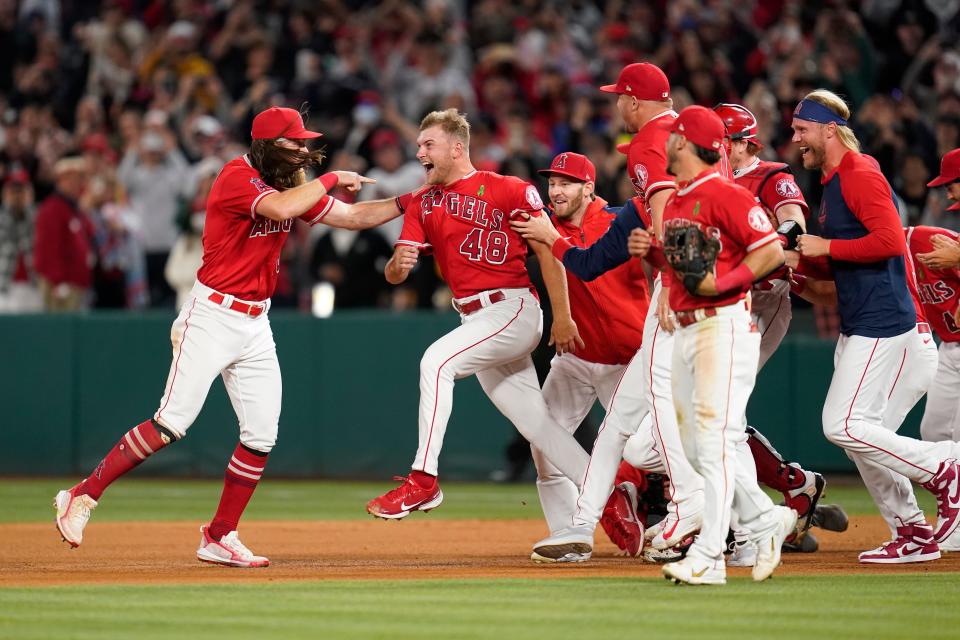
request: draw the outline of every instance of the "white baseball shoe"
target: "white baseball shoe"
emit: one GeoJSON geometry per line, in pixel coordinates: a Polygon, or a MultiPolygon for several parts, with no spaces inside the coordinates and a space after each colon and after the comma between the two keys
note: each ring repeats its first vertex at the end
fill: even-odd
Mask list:
{"type": "Polygon", "coordinates": [[[722,560],[718,561],[706,561],[689,555],[684,559],[664,565],[662,570],[666,579],[671,580],[676,584],[684,583],[694,585],[726,585],[725,572],[725,566],[722,560]]]}
{"type": "Polygon", "coordinates": [[[958,528],[943,541],[944,542],[939,543],[939,550],[943,552],[955,552],[960,551],[960,528],[958,528]]]}
{"type": "Polygon", "coordinates": [[[210,563],[244,568],[265,567],[269,566],[269,558],[255,555],[239,540],[237,531],[232,531],[223,536],[219,542],[209,537],[207,524],[200,527],[201,538],[197,554],[198,560],[210,563]]]}
{"type": "Polygon", "coordinates": [[[659,528],[650,541],[652,547],[659,550],[671,548],[681,543],[699,531],[702,525],[703,509],[701,504],[692,505],[687,503],[683,503],[678,506],[672,505],[667,515],[661,522],[659,528]],[[679,518],[677,511],[679,507],[679,518]]]}
{"type": "Polygon", "coordinates": [[[567,528],[538,542],[534,546],[530,559],[537,563],[576,563],[588,561],[592,555],[594,536],[594,530],[589,527],[581,526],[567,528]]]}
{"type": "Polygon", "coordinates": [[[740,541],[735,541],[731,542],[729,548],[731,552],[727,557],[726,562],[727,566],[732,567],[754,567],[757,556],[757,549],[756,545],[748,540],[740,541]]]}
{"type": "Polygon", "coordinates": [[[92,511],[98,505],[97,501],[87,495],[76,495],[76,491],[80,486],[79,484],[67,490],[62,490],[57,493],[53,505],[57,512],[56,517],[56,526],[64,541],[68,542],[73,549],[81,544],[84,530],[89,520],[92,511]]]}
{"type": "Polygon", "coordinates": [[[794,532],[798,516],[796,511],[790,508],[782,506],[773,506],[777,524],[774,529],[766,536],[755,541],[757,550],[756,557],[752,572],[753,581],[763,581],[770,577],[781,562],[781,551],[783,543],[790,534],[794,532]]]}

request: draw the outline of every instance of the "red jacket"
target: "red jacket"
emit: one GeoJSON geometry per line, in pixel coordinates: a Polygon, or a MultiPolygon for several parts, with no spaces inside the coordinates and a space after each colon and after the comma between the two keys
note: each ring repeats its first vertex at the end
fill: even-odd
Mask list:
{"type": "Polygon", "coordinates": [[[73,201],[60,194],[55,192],[42,202],[37,211],[35,226],[34,255],[34,267],[38,275],[54,285],[65,283],[85,288],[91,285],[94,259],[92,248],[92,230],[88,219],[73,201]]]}
{"type": "MultiPolygon", "coordinates": [[[[585,349],[578,349],[575,355],[586,361],[604,364],[627,364],[641,346],[644,322],[649,305],[649,294],[647,280],[640,260],[631,260],[589,282],[585,282],[567,271],[567,278],[572,316],[586,345],[585,349]]],[[[570,244],[582,248],[592,245],[606,232],[616,215],[604,209],[607,203],[599,197],[589,204],[579,228],[551,216],[554,225],[570,244]]]]}

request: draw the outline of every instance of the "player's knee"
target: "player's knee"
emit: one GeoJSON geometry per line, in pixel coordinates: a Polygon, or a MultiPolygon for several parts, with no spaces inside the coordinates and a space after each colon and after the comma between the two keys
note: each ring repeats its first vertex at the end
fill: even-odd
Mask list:
{"type": "Polygon", "coordinates": [[[240,438],[241,444],[255,452],[259,452],[265,454],[270,453],[276,444],[278,429],[275,425],[269,428],[256,430],[246,429],[241,429],[240,438]]]}
{"type": "Polygon", "coordinates": [[[183,438],[186,434],[187,429],[178,430],[167,424],[162,424],[154,418],[150,420],[150,422],[157,433],[164,442],[164,444],[171,444],[183,438]]]}
{"type": "Polygon", "coordinates": [[[847,427],[848,417],[830,408],[825,406],[822,413],[823,432],[825,437],[831,442],[839,446],[843,446],[850,441],[847,431],[847,427]]]}

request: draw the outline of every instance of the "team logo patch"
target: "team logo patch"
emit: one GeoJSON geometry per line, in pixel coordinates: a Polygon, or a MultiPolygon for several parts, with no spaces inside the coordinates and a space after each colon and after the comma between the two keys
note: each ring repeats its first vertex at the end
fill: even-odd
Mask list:
{"type": "Polygon", "coordinates": [[[531,186],[528,186],[525,194],[526,200],[530,206],[534,209],[543,209],[543,204],[539,194],[535,187],[531,186]]]}
{"type": "Polygon", "coordinates": [[[761,207],[754,206],[748,213],[748,222],[753,229],[759,232],[769,232],[773,230],[773,228],[766,214],[761,207]]]}
{"type": "Polygon", "coordinates": [[[778,180],[775,186],[776,191],[782,198],[796,198],[801,195],[799,190],[794,181],[788,178],[783,178],[778,180]]]}
{"type": "Polygon", "coordinates": [[[646,186],[649,177],[647,168],[642,164],[634,164],[634,171],[639,189],[643,190],[646,186]]]}
{"type": "Polygon", "coordinates": [[[250,182],[257,189],[260,194],[270,189],[270,188],[260,177],[250,178],[250,182]]]}

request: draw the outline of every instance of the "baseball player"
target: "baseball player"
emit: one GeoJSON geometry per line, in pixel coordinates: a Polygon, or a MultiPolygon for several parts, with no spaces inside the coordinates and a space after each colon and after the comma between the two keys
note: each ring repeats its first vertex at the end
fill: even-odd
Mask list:
{"type": "MultiPolygon", "coordinates": [[[[758,123],[753,113],[740,104],[719,104],[714,109],[724,123],[727,135],[725,142],[728,149],[730,167],[734,181],[751,192],[776,228],[784,249],[791,248],[799,234],[805,231],[809,209],[788,165],[784,163],[761,160],[758,153],[764,148],[758,137],[758,123]]],[[[783,493],[786,505],[798,511],[797,535],[791,538],[796,541],[809,529],[825,486],[823,475],[805,470],[797,463],[787,462],[767,439],[753,427],[747,426],[747,442],[756,466],[759,482],[783,493]]],[[[751,314],[761,336],[759,371],[779,346],[788,329],[792,314],[789,283],[786,278],[786,271],[782,270],[752,288],[751,314]]],[[[732,566],[751,566],[755,550],[741,537],[732,548],[733,554],[727,562],[732,566]]]]}
{"type": "Polygon", "coordinates": [[[672,387],[684,450],[705,481],[704,519],[700,533],[682,560],[663,566],[664,575],[678,583],[725,584],[724,548],[733,507],[758,550],[752,573],[754,581],[766,580],[780,563],[781,545],[797,524],[797,514],[792,508],[776,506],[759,487],[748,448],[740,446],[745,440],[745,410],[756,377],[760,338],[749,312],[749,291],[753,282],[783,265],[783,252],[775,230],[751,192],[726,180],[717,169],[726,130],[718,115],[705,107],[693,106],[682,110],[672,127],[667,149],[669,170],[682,186],[666,203],[662,244],[649,251],[654,264],[670,265],[670,306],[679,325],[673,352],[672,387]]]}
{"type": "Polygon", "coordinates": [[[322,134],[305,129],[300,113],[292,109],[272,107],[254,117],[250,152],[225,164],[210,192],[203,236],[203,261],[191,297],[183,306],[171,329],[173,358],[163,395],[155,415],[126,432],[86,479],[71,488],[59,492],[54,501],[57,529],[72,548],[81,545],[84,528],[107,486],[151,456],[184,436],[200,411],[215,377],[221,375],[239,421],[240,439],[227,465],[224,486],[217,511],[210,523],[202,526],[197,558],[201,561],[238,567],[266,567],[269,559],[253,554],[240,540],[237,533],[239,520],[258,483],[276,439],[281,403],[281,375],[268,315],[270,299],[276,285],[281,250],[296,217],[312,225],[320,222],[340,228],[368,228],[400,215],[392,200],[349,206],[326,195],[337,184],[353,192],[371,180],[352,172],[334,171],[306,183],[303,169],[321,163],[323,153],[307,149],[307,142],[322,134]]]}
{"type": "Polygon", "coordinates": [[[960,468],[956,463],[957,448],[953,442],[925,442],[902,436],[887,428],[883,420],[891,389],[896,387],[901,366],[918,337],[917,311],[908,287],[905,239],[891,190],[875,161],[859,152],[859,144],[848,124],[850,110],[840,97],[821,88],[807,95],[794,109],[792,141],[800,147],[804,168],[821,170],[824,189],[820,220],[824,236],[799,235],[800,272],[820,275],[835,282],[841,328],[835,356],[835,372],[823,407],[823,427],[826,437],[856,459],[861,458],[907,477],[932,492],[938,503],[938,521],[934,530],[920,520],[897,522],[897,539],[875,551],[873,561],[897,562],[905,554],[934,557],[940,553],[935,546],[949,537],[960,523],[960,468]]]}
{"type": "MultiPolygon", "coordinates": [[[[392,257],[385,268],[385,276],[393,285],[404,281],[416,263],[420,252],[432,251],[454,295],[454,307],[460,312],[462,325],[432,344],[423,356],[420,370],[419,446],[410,473],[397,488],[368,502],[367,511],[377,517],[399,520],[415,510],[427,511],[440,505],[444,497],[437,480],[438,460],[451,409],[454,380],[475,374],[488,397],[545,458],[573,482],[582,479],[589,457],[573,436],[551,418],[542,395],[530,354],[540,340],[543,316],[525,265],[527,244],[507,223],[516,215],[540,216],[543,206],[536,188],[519,179],[474,169],[469,157],[469,123],[454,109],[430,113],[421,121],[417,157],[426,170],[427,186],[397,200],[404,213],[404,226],[392,257]]],[[[564,270],[545,247],[534,246],[551,299],[554,317],[550,340],[561,354],[585,348],[570,313],[564,270]]]]}
{"type": "MultiPolygon", "coordinates": [[[[667,517],[645,535],[658,550],[672,547],[699,529],[703,507],[703,482],[683,454],[676,423],[669,381],[673,325],[666,294],[659,294],[663,285],[658,275],[645,321],[641,351],[627,366],[597,437],[571,527],[536,543],[533,552],[541,557],[580,561],[589,558],[593,545],[593,534],[612,489],[621,458],[625,458],[636,467],[671,476],[671,503],[667,517]],[[652,429],[640,426],[649,412],[652,418],[652,429]]],[[[576,248],[541,220],[517,221],[513,223],[525,236],[549,243],[555,256],[580,279],[589,280],[629,260],[630,235],[645,227],[659,228],[664,202],[677,185],[666,169],[665,143],[674,119],[669,83],[662,71],[650,63],[629,64],[621,71],[616,84],[603,86],[600,90],[618,95],[617,106],[627,130],[635,133],[627,152],[628,173],[635,186],[640,206],[636,215],[624,210],[604,237],[587,249],[576,248]]],[[[633,239],[638,257],[649,244],[649,234],[633,239]]]]}
{"type": "MultiPolygon", "coordinates": [[[[586,282],[567,270],[567,281],[572,315],[587,345],[583,350],[554,357],[543,387],[543,395],[551,415],[566,430],[573,433],[598,398],[606,411],[627,365],[641,347],[643,322],[649,307],[647,276],[640,261],[633,260],[586,282]]],[[[549,169],[538,171],[549,178],[549,197],[552,207],[551,220],[558,234],[576,247],[589,246],[603,236],[617,220],[619,212],[594,193],[596,171],[592,161],[577,153],[561,153],[554,158],[549,169]]],[[[571,525],[578,493],[577,486],[557,469],[534,446],[533,457],[538,473],[537,486],[542,508],[552,537],[571,525]]],[[[636,556],[643,541],[643,527],[635,511],[637,497],[635,485],[630,483],[629,489],[615,488],[600,520],[609,537],[626,553],[636,556]]],[[[538,562],[556,562],[554,558],[541,556],[534,552],[532,559],[538,562]]],[[[629,215],[637,216],[631,203],[629,215]]]]}
{"type": "MultiPolygon", "coordinates": [[[[917,262],[931,268],[940,270],[960,267],[960,243],[948,234],[936,234],[930,239],[932,247],[929,251],[915,255],[917,262]]],[[[934,187],[945,186],[947,198],[954,202],[951,206],[947,207],[947,211],[960,211],[960,149],[955,149],[945,154],[941,161],[941,170],[939,175],[928,183],[927,187],[934,187]]]]}

